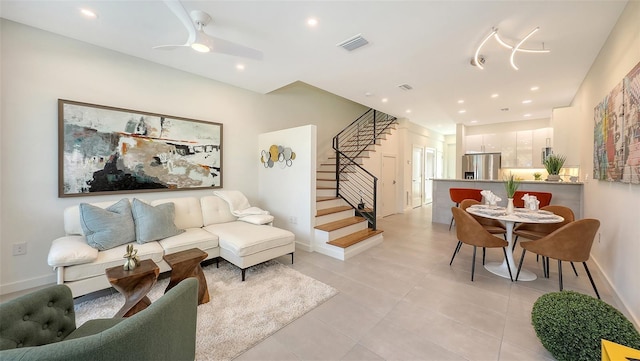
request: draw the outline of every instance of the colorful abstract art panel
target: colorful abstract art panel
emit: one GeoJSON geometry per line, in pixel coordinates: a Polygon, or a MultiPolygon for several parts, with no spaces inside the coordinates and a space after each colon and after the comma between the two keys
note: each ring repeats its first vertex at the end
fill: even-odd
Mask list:
{"type": "Polygon", "coordinates": [[[78,102],[60,99],[58,103],[59,117],[59,197],[156,191],[185,190],[222,187],[222,124],[78,102]]]}
{"type": "Polygon", "coordinates": [[[623,133],[624,135],[624,156],[622,182],[636,184],[640,184],[640,63],[638,63],[630,73],[623,79],[624,87],[624,117],[625,121],[623,133]]]}
{"type": "Polygon", "coordinates": [[[640,184],[640,114],[639,110],[640,98],[640,62],[594,109],[594,163],[593,178],[599,180],[614,181],[627,183],[640,184]]]}

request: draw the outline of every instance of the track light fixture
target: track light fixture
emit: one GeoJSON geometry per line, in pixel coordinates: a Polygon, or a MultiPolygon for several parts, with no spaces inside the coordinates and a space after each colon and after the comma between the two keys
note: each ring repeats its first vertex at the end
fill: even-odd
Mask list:
{"type": "Polygon", "coordinates": [[[517,52],[536,53],[549,53],[550,49],[544,49],[544,43],[542,43],[542,49],[527,49],[521,47],[524,43],[527,40],[539,30],[539,26],[534,29],[514,46],[507,43],[498,35],[498,29],[494,27],[491,31],[482,41],[476,50],[471,64],[481,69],[484,69],[483,65],[485,61],[484,57],[480,53],[482,47],[493,37],[502,46],[510,50],[511,50],[510,59],[510,65],[516,70],[520,69],[515,65],[515,55],[517,52]]]}

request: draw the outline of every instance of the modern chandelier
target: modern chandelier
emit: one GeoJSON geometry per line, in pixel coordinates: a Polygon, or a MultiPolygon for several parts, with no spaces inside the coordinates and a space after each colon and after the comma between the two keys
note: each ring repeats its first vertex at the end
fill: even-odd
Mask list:
{"type": "Polygon", "coordinates": [[[485,68],[481,65],[484,63],[484,58],[480,54],[481,49],[491,38],[495,38],[498,43],[511,51],[510,58],[510,65],[516,70],[520,69],[516,65],[514,60],[516,52],[535,53],[549,53],[550,49],[544,49],[544,42],[542,45],[542,49],[527,49],[521,47],[524,43],[528,39],[540,29],[537,27],[533,30],[515,45],[511,45],[505,42],[498,34],[498,28],[493,27],[491,32],[485,37],[476,50],[472,64],[483,70],[485,68]]]}

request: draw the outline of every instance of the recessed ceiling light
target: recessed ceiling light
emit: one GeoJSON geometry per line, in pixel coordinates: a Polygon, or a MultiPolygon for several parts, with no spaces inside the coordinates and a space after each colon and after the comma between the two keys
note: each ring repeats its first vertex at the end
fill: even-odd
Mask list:
{"type": "Polygon", "coordinates": [[[523,117],[529,117],[533,114],[529,113],[527,113],[523,115],[525,116],[523,117]]]}
{"type": "Polygon", "coordinates": [[[463,109],[458,111],[459,114],[463,114],[466,113],[466,110],[463,109]]]}
{"type": "Polygon", "coordinates": [[[241,71],[245,69],[245,66],[242,64],[237,64],[236,67],[236,69],[241,71]]]}
{"type": "Polygon", "coordinates": [[[539,90],[539,87],[537,86],[533,86],[529,89],[532,91],[536,91],[539,90]]]}
{"type": "Polygon", "coordinates": [[[308,18],[307,21],[307,25],[311,27],[314,27],[318,25],[318,20],[314,18],[308,18]]]}
{"type": "Polygon", "coordinates": [[[88,9],[83,8],[79,10],[85,17],[92,18],[97,18],[97,14],[93,11],[88,9]]]}
{"type": "Polygon", "coordinates": [[[371,92],[366,92],[364,95],[367,97],[369,97],[373,95],[371,92]]]}
{"type": "Polygon", "coordinates": [[[528,104],[532,103],[532,100],[528,99],[529,100],[524,100],[523,99],[522,104],[528,104]]]}
{"type": "Polygon", "coordinates": [[[412,110],[411,109],[407,109],[406,112],[407,114],[408,112],[408,114],[412,112],[412,110]]]}
{"type": "Polygon", "coordinates": [[[474,124],[479,122],[476,120],[471,120],[470,123],[474,123],[474,124]]]}
{"type": "Polygon", "coordinates": [[[388,98],[383,98],[380,100],[384,103],[388,102],[388,98]]]}
{"type": "Polygon", "coordinates": [[[463,104],[464,102],[464,100],[460,99],[462,100],[458,100],[457,103],[459,104],[463,104]]]}
{"type": "Polygon", "coordinates": [[[495,93],[491,95],[491,98],[495,98],[499,97],[499,94],[495,93]]]}

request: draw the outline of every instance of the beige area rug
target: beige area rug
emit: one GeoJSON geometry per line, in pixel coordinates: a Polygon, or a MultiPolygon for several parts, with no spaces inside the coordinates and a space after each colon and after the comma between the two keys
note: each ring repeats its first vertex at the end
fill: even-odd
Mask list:
{"type": "MultiPolygon", "coordinates": [[[[211,302],[198,306],[196,353],[196,360],[229,360],[235,357],[336,294],[337,290],[275,261],[271,261],[247,269],[246,282],[241,282],[240,268],[221,260],[219,269],[215,263],[204,267],[211,302]]],[[[77,327],[90,319],[101,318],[111,318],[124,303],[124,297],[118,293],[79,303],[75,306],[77,327]]],[[[162,296],[169,280],[165,277],[159,281],[148,295],[152,302],[162,296]]]]}

